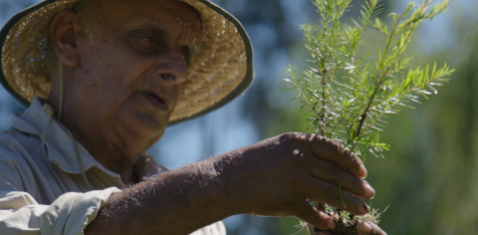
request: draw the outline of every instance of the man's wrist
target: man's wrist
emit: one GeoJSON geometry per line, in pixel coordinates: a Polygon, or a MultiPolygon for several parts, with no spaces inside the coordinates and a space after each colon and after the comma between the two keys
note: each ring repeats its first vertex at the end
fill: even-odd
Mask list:
{"type": "Polygon", "coordinates": [[[220,189],[222,193],[222,199],[227,206],[227,210],[230,211],[231,215],[238,214],[245,214],[244,205],[244,198],[240,192],[241,190],[245,190],[242,185],[240,181],[241,177],[240,172],[236,166],[241,153],[236,151],[220,155],[212,159],[215,170],[218,174],[217,181],[217,185],[220,189]]]}

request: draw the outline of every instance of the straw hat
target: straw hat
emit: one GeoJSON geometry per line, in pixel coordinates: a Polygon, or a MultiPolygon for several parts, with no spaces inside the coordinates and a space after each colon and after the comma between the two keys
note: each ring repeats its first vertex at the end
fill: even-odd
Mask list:
{"type": "MultiPolygon", "coordinates": [[[[247,34],[241,24],[230,14],[207,0],[179,0],[187,3],[196,9],[202,17],[203,43],[195,60],[190,67],[190,76],[185,87],[184,95],[180,99],[170,119],[170,124],[176,123],[202,115],[224,105],[243,92],[252,82],[253,78],[252,47],[247,34]]],[[[51,56],[49,32],[49,24],[52,17],[61,10],[72,7],[81,0],[46,0],[17,14],[9,20],[0,33],[1,57],[0,63],[1,67],[0,80],[4,87],[17,99],[27,106],[35,96],[46,98],[50,91],[51,77],[48,65],[51,56]]]]}

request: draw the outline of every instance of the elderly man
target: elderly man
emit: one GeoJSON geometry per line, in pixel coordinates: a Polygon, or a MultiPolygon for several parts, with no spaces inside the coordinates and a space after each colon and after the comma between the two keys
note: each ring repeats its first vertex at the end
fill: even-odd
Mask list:
{"type": "MultiPolygon", "coordinates": [[[[12,117],[12,128],[0,134],[0,234],[169,234],[226,234],[221,220],[236,213],[266,216],[295,216],[325,231],[336,226],[327,214],[309,205],[308,200],[332,205],[359,215],[367,213],[369,207],[358,198],[372,198],[375,192],[363,178],[368,174],[362,163],[357,157],[330,141],[323,138],[296,133],[285,134],[172,171],[165,171],[145,151],[160,138],[168,124],[192,118],[220,107],[245,90],[252,80],[252,51],[248,37],[239,22],[220,8],[205,0],[60,0],[47,0],[14,16],[0,33],[2,45],[2,83],[17,99],[31,106],[23,113],[12,117]]],[[[360,234],[386,234],[372,223],[359,223],[360,234]]]]}

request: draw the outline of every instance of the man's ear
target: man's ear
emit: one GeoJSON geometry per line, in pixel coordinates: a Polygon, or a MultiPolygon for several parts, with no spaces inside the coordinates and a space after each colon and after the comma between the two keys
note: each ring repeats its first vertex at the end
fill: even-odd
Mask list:
{"type": "Polygon", "coordinates": [[[76,67],[80,62],[80,56],[77,49],[75,29],[79,24],[75,24],[76,17],[76,13],[68,9],[60,12],[55,15],[52,20],[50,26],[50,34],[53,45],[59,60],[62,60],[63,64],[69,67],[76,67]]]}

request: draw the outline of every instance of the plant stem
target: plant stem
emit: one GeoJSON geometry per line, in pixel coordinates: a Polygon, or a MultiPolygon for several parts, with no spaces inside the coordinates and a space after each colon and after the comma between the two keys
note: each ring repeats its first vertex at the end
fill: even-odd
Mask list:
{"type": "MultiPolygon", "coordinates": [[[[402,14],[394,23],[393,29],[391,32],[387,41],[387,44],[383,53],[382,58],[379,69],[377,72],[377,77],[380,77],[375,84],[374,90],[360,118],[360,122],[354,134],[353,139],[355,139],[360,136],[364,124],[374,100],[383,83],[387,77],[389,77],[388,73],[399,57],[404,51],[407,44],[410,40],[412,33],[415,29],[419,22],[418,20],[411,24],[409,32],[406,36],[405,40],[403,43],[404,47],[398,44],[394,51],[391,55],[387,57],[388,50],[390,49],[392,40],[398,28],[399,22],[405,18],[402,14]],[[388,66],[384,65],[389,58],[392,58],[392,60],[388,62],[388,66]],[[386,69],[381,76],[381,72],[386,67],[386,69]]],[[[424,12],[430,5],[432,1],[430,0],[426,0],[420,9],[417,19],[424,14],[424,12]]]]}

